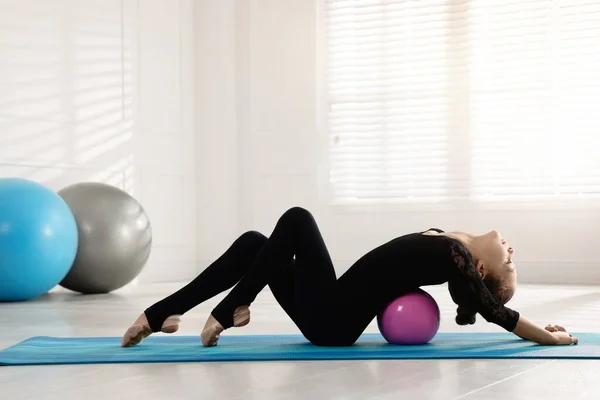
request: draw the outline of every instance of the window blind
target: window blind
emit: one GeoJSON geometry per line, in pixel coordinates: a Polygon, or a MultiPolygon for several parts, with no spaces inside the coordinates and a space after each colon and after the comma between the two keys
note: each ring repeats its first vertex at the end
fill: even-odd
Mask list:
{"type": "Polygon", "coordinates": [[[600,193],[600,158],[595,155],[600,146],[600,1],[558,0],[420,1],[346,0],[325,0],[326,58],[330,176],[333,198],[337,202],[371,202],[440,201],[451,198],[492,199],[517,199],[574,196],[594,196],[600,193]]]}

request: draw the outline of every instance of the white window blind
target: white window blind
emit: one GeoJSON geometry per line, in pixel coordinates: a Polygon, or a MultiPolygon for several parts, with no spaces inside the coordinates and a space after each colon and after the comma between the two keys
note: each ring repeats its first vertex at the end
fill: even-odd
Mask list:
{"type": "Polygon", "coordinates": [[[330,175],[334,202],[372,202],[435,201],[467,197],[475,200],[560,198],[572,196],[587,197],[600,195],[600,31],[600,1],[558,0],[407,1],[381,0],[325,0],[326,25],[328,126],[330,137],[330,175]]]}

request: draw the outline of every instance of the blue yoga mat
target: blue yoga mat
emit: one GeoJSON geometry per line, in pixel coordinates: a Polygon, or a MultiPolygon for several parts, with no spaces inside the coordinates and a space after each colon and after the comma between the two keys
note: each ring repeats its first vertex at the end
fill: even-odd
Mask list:
{"type": "Polygon", "coordinates": [[[542,346],[520,339],[509,333],[475,333],[471,334],[457,333],[439,333],[429,344],[418,346],[406,346],[390,345],[378,334],[364,334],[355,345],[348,347],[318,347],[309,343],[301,335],[277,335],[223,336],[216,347],[206,348],[202,346],[198,336],[150,336],[137,346],[130,348],[120,348],[120,338],[72,338],[34,337],[0,352],[0,365],[41,365],[74,364],[198,362],[298,360],[366,360],[389,359],[471,359],[494,358],[541,359],[600,359],[600,334],[594,333],[578,334],[580,344],[568,346],[542,346]]]}

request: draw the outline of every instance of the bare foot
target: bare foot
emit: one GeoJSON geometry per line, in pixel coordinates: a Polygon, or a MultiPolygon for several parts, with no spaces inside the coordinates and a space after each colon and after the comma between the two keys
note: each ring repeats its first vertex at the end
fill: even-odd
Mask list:
{"type": "MultiPolygon", "coordinates": [[[[152,334],[152,332],[145,314],[143,312],[138,318],[128,329],[122,338],[121,345],[123,347],[131,347],[138,344],[147,337],[152,334]]],[[[168,333],[174,333],[179,329],[180,319],[180,315],[171,315],[163,323],[161,330],[161,332],[168,333]]]]}
{"type": "MultiPolygon", "coordinates": [[[[206,322],[201,335],[202,344],[207,347],[213,346],[217,345],[220,335],[224,330],[223,326],[214,318],[212,314],[211,314],[206,322]]],[[[241,306],[236,309],[233,317],[234,327],[241,327],[247,325],[250,321],[250,311],[248,306],[241,306]]]]}

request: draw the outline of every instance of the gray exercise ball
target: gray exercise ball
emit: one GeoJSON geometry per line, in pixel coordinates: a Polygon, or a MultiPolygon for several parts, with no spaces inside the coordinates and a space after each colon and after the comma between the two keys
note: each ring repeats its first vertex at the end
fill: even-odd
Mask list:
{"type": "Polygon", "coordinates": [[[71,209],[77,223],[79,239],[79,244],[75,260],[69,272],[60,285],[70,290],[86,294],[98,294],[111,292],[128,284],[142,271],[150,255],[152,242],[152,233],[149,218],[140,204],[131,196],[118,188],[102,183],[85,182],[66,187],[58,192],[71,209]]]}

